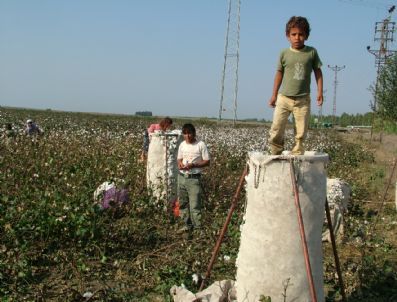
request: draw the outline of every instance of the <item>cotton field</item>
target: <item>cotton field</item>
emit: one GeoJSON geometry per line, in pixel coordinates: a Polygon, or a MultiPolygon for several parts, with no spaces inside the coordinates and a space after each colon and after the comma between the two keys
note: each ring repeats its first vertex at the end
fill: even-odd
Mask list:
{"type": "MultiPolygon", "coordinates": [[[[146,187],[146,166],[140,159],[144,129],[157,119],[118,115],[89,114],[0,108],[1,141],[0,150],[0,294],[4,301],[84,301],[90,292],[90,300],[101,301],[170,301],[169,290],[174,284],[182,284],[193,289],[198,286],[191,276],[200,276],[205,272],[215,241],[223,224],[249,151],[268,151],[267,141],[269,125],[262,123],[237,123],[236,128],[227,123],[202,119],[174,119],[174,128],[179,129],[187,120],[195,125],[199,139],[205,141],[212,157],[211,166],[205,169],[203,180],[205,203],[203,214],[204,235],[193,242],[183,240],[176,232],[180,223],[166,204],[155,204],[146,187]],[[128,200],[121,207],[105,209],[98,207],[93,197],[98,185],[120,179],[129,196],[128,200]],[[36,137],[24,135],[26,119],[33,119],[45,133],[36,137]],[[4,126],[10,122],[14,135],[8,136],[4,126]]],[[[332,158],[326,169],[329,176],[342,178],[349,182],[354,182],[362,164],[374,161],[371,152],[363,146],[343,143],[332,130],[312,130],[307,139],[307,149],[327,152],[332,158]]],[[[211,280],[233,279],[240,235],[239,227],[244,213],[244,191],[231,221],[216,264],[211,275],[211,280]]],[[[332,257],[325,262],[327,284],[331,288],[337,284],[332,266],[332,257]]],[[[365,186],[353,183],[353,192],[358,198],[367,194],[365,186]]],[[[353,273],[347,287],[350,294],[356,290],[358,276],[353,273]]],[[[286,134],[286,148],[291,148],[293,140],[292,128],[286,134]]]]}

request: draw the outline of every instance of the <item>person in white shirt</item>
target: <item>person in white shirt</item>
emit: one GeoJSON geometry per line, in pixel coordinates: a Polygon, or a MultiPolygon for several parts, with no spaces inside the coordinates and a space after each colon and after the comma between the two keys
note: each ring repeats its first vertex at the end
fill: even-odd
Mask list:
{"type": "Polygon", "coordinates": [[[180,209],[180,214],[185,223],[185,225],[182,231],[191,232],[196,229],[201,229],[201,211],[202,205],[201,196],[202,194],[201,179],[202,168],[210,165],[210,156],[206,144],[196,138],[196,132],[195,127],[189,123],[182,126],[182,133],[184,137],[184,141],[180,145],[178,151],[177,160],[179,172],[178,179],[178,194],[180,209]]]}

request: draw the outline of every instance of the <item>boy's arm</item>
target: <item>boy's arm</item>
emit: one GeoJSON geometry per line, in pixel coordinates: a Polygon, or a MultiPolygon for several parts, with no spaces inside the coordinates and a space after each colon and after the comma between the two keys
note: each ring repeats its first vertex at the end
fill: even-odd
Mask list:
{"type": "Polygon", "coordinates": [[[179,170],[183,170],[185,167],[185,165],[183,163],[183,153],[181,149],[183,143],[182,141],[181,145],[179,145],[177,156],[177,162],[178,168],[179,170]]]}
{"type": "Polygon", "coordinates": [[[209,159],[207,160],[201,160],[197,162],[194,163],[190,163],[186,166],[189,167],[189,169],[194,168],[202,168],[210,165],[210,161],[209,159]]]}
{"type": "Polygon", "coordinates": [[[276,106],[276,102],[279,89],[281,85],[283,77],[283,73],[279,70],[277,70],[274,80],[273,91],[272,95],[268,103],[270,107],[274,107],[273,108],[276,106]]]}
{"type": "Polygon", "coordinates": [[[318,69],[314,69],[314,72],[317,85],[317,102],[318,106],[321,106],[323,103],[323,77],[321,68],[316,68],[318,69]]]}

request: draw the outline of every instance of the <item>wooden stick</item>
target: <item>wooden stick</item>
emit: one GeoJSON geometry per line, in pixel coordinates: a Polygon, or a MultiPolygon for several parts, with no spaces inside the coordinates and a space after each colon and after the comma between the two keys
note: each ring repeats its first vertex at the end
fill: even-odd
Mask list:
{"type": "Polygon", "coordinates": [[[337,251],[335,237],[333,231],[333,229],[328,201],[326,197],[325,203],[325,207],[328,226],[330,234],[331,241],[333,253],[334,255],[335,263],[338,276],[338,280],[341,291],[342,297],[342,301],[345,302],[347,301],[343,282],[339,259],[337,251]]]}
{"type": "Polygon", "coordinates": [[[200,291],[204,288],[205,282],[210,276],[211,271],[214,264],[220,248],[224,236],[226,232],[231,219],[233,213],[237,205],[237,202],[244,183],[245,177],[247,175],[248,171],[248,165],[246,165],[241,175],[239,183],[234,196],[225,222],[218,237],[218,239],[214,248],[211,259],[207,268],[207,271],[205,276],[202,280],[199,290],[200,291]]]}
{"type": "Polygon", "coordinates": [[[300,233],[301,241],[305,263],[306,271],[309,284],[310,294],[313,302],[317,302],[317,297],[313,279],[311,267],[308,250],[304,227],[303,219],[301,209],[299,198],[299,194],[295,177],[295,172],[293,160],[291,157],[290,162],[290,172],[293,189],[294,195],[295,204],[297,213],[299,229],[300,233]]]}

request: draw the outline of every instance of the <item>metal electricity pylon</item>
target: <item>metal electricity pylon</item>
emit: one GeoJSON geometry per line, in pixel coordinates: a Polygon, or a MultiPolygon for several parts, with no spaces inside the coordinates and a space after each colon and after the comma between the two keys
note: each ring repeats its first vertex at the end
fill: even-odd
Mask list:
{"type": "Polygon", "coordinates": [[[332,66],[328,65],[328,69],[329,68],[334,71],[334,88],[333,105],[333,125],[337,124],[336,123],[336,101],[337,83],[338,85],[337,77],[337,73],[346,67],[344,66],[346,65],[340,66],[336,66],[338,65],[332,66]]]}
{"type": "Polygon", "coordinates": [[[394,41],[393,36],[395,29],[395,22],[391,22],[391,15],[395,8],[394,4],[388,11],[389,15],[387,18],[380,22],[375,22],[375,28],[374,41],[379,43],[379,49],[373,49],[369,46],[367,46],[367,51],[375,56],[376,78],[375,89],[374,94],[373,111],[371,125],[371,140],[372,138],[373,129],[374,123],[374,117],[378,108],[377,107],[377,94],[379,86],[379,77],[381,73],[382,69],[387,62],[388,58],[392,57],[396,52],[395,50],[390,50],[389,48],[391,43],[394,41]]]}
{"type": "Polygon", "coordinates": [[[222,72],[220,105],[219,114],[219,120],[222,120],[222,113],[229,113],[229,119],[232,115],[234,124],[237,119],[237,106],[238,84],[239,53],[240,22],[240,12],[241,0],[229,0],[227,26],[225,42],[224,62],[222,72]]]}

